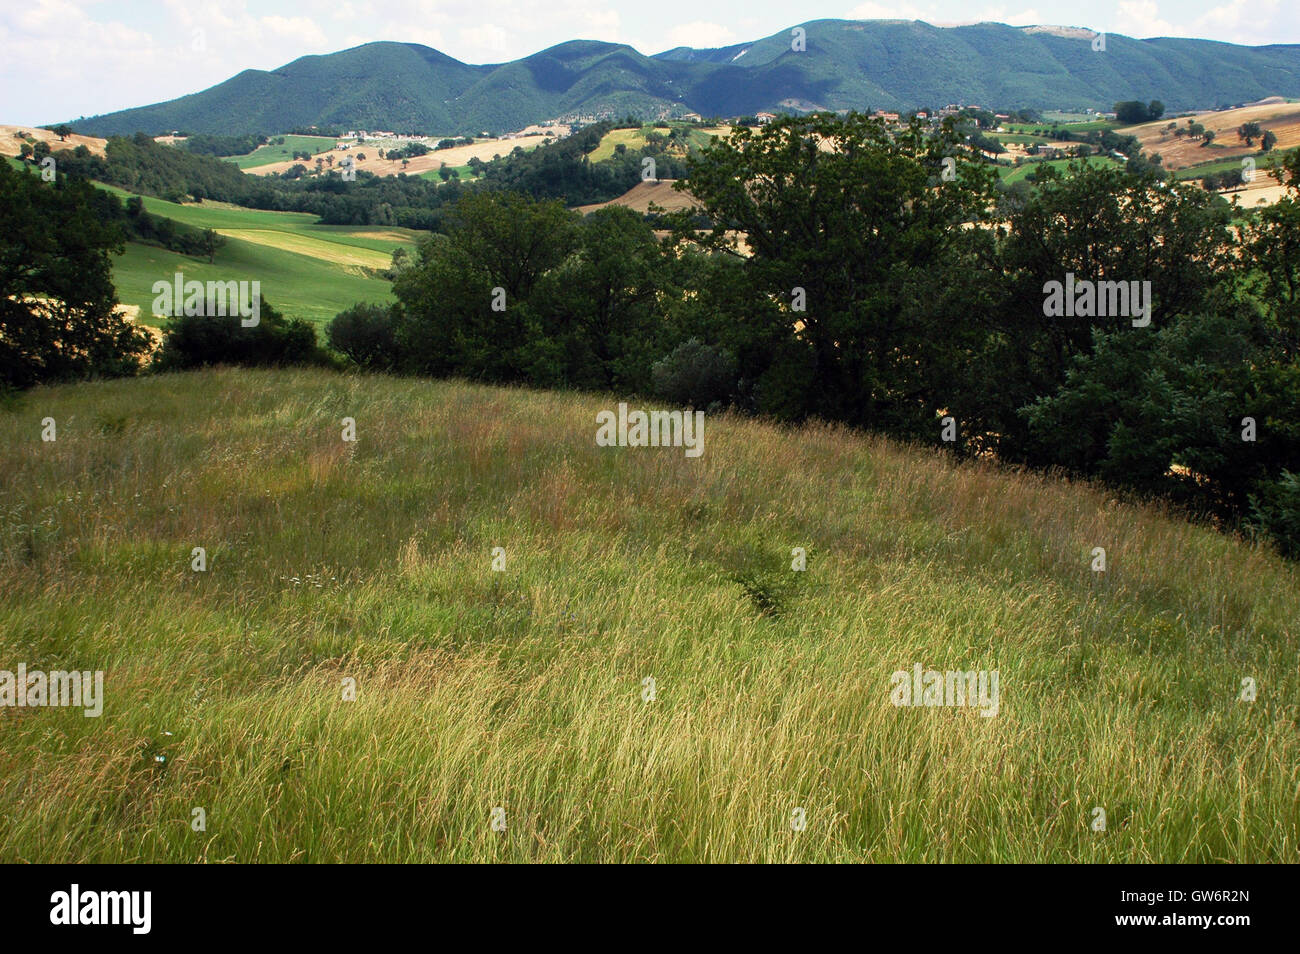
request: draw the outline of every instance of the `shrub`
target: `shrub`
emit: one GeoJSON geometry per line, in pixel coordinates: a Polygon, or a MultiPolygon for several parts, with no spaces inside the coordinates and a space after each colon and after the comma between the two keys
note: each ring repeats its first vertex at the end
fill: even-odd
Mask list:
{"type": "MultiPolygon", "coordinates": [[[[301,319],[286,319],[264,299],[260,302],[259,323],[252,327],[244,327],[238,314],[222,316],[190,315],[176,317],[168,326],[156,366],[161,370],[179,370],[217,364],[230,364],[248,366],[276,366],[325,363],[326,357],[318,345],[313,325],[301,319]]],[[[206,312],[217,310],[209,303],[206,312]]]]}
{"type": "Polygon", "coordinates": [[[363,368],[374,370],[392,370],[396,364],[396,347],[391,309],[387,306],[361,303],[340,312],[326,327],[326,337],[330,346],[363,368]]]}
{"type": "Polygon", "coordinates": [[[1250,497],[1252,516],[1251,523],[1272,537],[1282,555],[1295,559],[1300,559],[1300,475],[1283,470],[1280,479],[1260,485],[1259,492],[1250,497]]]}
{"type": "Polygon", "coordinates": [[[734,356],[729,352],[701,342],[693,338],[676,347],[670,354],[654,364],[652,371],[653,389],[656,395],[675,404],[698,408],[706,408],[712,405],[729,403],[735,394],[737,383],[737,366],[734,356]]]}

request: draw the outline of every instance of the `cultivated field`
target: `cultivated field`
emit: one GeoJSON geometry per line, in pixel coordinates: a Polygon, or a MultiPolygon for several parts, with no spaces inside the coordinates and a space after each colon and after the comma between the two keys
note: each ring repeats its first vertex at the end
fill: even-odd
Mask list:
{"type": "Polygon", "coordinates": [[[590,161],[595,162],[606,160],[611,158],[615,155],[617,147],[621,145],[630,150],[638,150],[646,145],[646,133],[650,130],[646,127],[625,129],[614,129],[603,135],[596,149],[591,152],[588,157],[590,161]]]}
{"type": "Polygon", "coordinates": [[[9,125],[0,125],[0,155],[11,156],[20,156],[24,136],[49,143],[52,151],[64,149],[73,149],[82,144],[93,154],[101,156],[105,155],[106,139],[84,136],[75,133],[68,136],[66,140],[60,140],[59,136],[48,130],[33,127],[9,125]]]}
{"type": "Polygon", "coordinates": [[[282,138],[286,141],[281,144],[267,144],[246,155],[227,158],[242,169],[249,171],[260,171],[257,167],[275,163],[288,162],[292,166],[292,153],[305,151],[315,155],[329,151],[339,141],[332,137],[296,135],[272,136],[272,140],[282,138]]]}
{"type": "MultiPolygon", "coordinates": [[[[666,134],[668,129],[648,124],[638,128],[613,129],[603,136],[598,146],[589,156],[590,161],[596,162],[612,158],[615,154],[617,146],[622,145],[629,150],[638,150],[647,144],[647,133],[654,132],[666,134]]],[[[714,137],[724,137],[729,135],[732,127],[724,125],[710,127],[678,126],[686,130],[689,144],[695,148],[706,148],[714,137]]]]}
{"type": "Polygon", "coordinates": [[[1087,157],[1083,160],[1073,159],[1062,159],[1044,160],[1015,167],[999,166],[997,171],[1000,177],[1007,183],[1014,183],[1026,179],[1029,175],[1049,166],[1054,168],[1063,175],[1067,173],[1068,168],[1072,162],[1083,162],[1091,166],[1116,166],[1120,163],[1111,157],[1094,155],[1087,157]]]}
{"type": "Polygon", "coordinates": [[[826,427],[784,428],[726,416],[706,419],[704,456],[690,460],[680,448],[597,448],[594,417],[611,399],[328,373],[219,371],[33,390],[0,411],[0,667],[103,669],[104,715],[54,708],[0,711],[0,861],[877,861],[1300,862],[1300,571],[1265,550],[1079,485],[1011,473],[826,427]],[[999,671],[1000,709],[894,707],[890,674],[914,667],[999,671]],[[1090,572],[1095,546],[1107,548],[1108,572],[1090,572]],[[792,571],[792,547],[807,547],[807,571],[792,571]],[[357,442],[341,441],[342,417],[355,418],[357,442]],[[42,418],[56,419],[57,441],[41,442],[42,418]],[[1244,678],[1258,682],[1255,702],[1239,699],[1244,678]],[[1107,831],[1091,830],[1095,807],[1106,809],[1107,831]],[[492,570],[493,547],[504,548],[504,571],[492,570]],[[794,809],[806,812],[806,830],[792,831],[794,809]],[[190,568],[201,545],[207,570],[190,568]]]}
{"type": "Polygon", "coordinates": [[[595,210],[609,206],[622,206],[643,214],[649,212],[651,204],[672,211],[699,206],[699,202],[686,192],[678,191],[675,187],[676,180],[666,179],[660,180],[639,182],[624,194],[607,202],[578,206],[576,210],[585,214],[595,210]]]}
{"type": "Polygon", "coordinates": [[[1275,150],[1281,152],[1300,145],[1300,103],[1272,101],[1237,109],[1204,112],[1181,118],[1165,117],[1158,121],[1119,129],[1121,134],[1137,136],[1144,152],[1161,154],[1165,169],[1179,170],[1205,162],[1259,155],[1258,141],[1249,148],[1237,135],[1237,129],[1245,123],[1257,120],[1265,130],[1272,130],[1278,138],[1275,150]],[[1167,127],[1172,121],[1185,128],[1189,117],[1217,134],[1215,139],[1209,146],[1185,136],[1176,138],[1167,127]]]}
{"type": "MultiPolygon", "coordinates": [[[[158,325],[163,320],[152,315],[153,283],[170,279],[177,271],[199,280],[260,280],[262,293],[283,314],[323,323],[351,304],[363,301],[380,302],[391,300],[391,284],[376,273],[389,266],[394,248],[413,248],[420,232],[388,226],[337,226],[316,224],[316,215],[251,210],[219,203],[180,204],[143,196],[145,210],[197,228],[211,228],[226,237],[226,244],[218,249],[214,263],[151,246],[129,242],[125,254],[114,260],[114,282],[122,301],[138,308],[142,323],[158,325]]],[[[124,198],[130,194],[117,188],[102,186],[124,198]]]]}
{"type": "MultiPolygon", "coordinates": [[[[516,147],[531,150],[542,144],[549,135],[557,137],[567,134],[567,127],[555,127],[544,130],[535,127],[525,134],[478,141],[472,144],[440,150],[434,149],[425,155],[408,159],[405,167],[400,160],[379,159],[378,149],[398,148],[401,144],[397,141],[351,145],[347,150],[329,149],[318,155],[327,162],[326,168],[339,169],[345,157],[364,154],[366,159],[356,162],[356,168],[378,175],[416,174],[438,170],[442,164],[455,168],[464,166],[474,157],[486,162],[497,156],[506,156],[516,147]],[[328,165],[331,156],[334,162],[333,166],[328,165]]],[[[248,172],[260,175],[283,173],[299,162],[314,171],[316,155],[311,162],[289,160],[269,163],[247,168],[248,172]]]]}

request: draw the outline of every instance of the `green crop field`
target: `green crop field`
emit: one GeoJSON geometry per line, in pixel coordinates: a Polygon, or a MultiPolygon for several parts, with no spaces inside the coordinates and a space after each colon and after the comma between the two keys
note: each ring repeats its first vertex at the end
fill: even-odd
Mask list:
{"type": "Polygon", "coordinates": [[[1073,133],[1084,133],[1119,128],[1119,124],[1113,120],[1107,120],[1102,119],[1082,122],[1075,122],[1064,124],[1063,128],[1073,133]]]}
{"type": "MultiPolygon", "coordinates": [[[[1219,174],[1238,171],[1242,169],[1242,156],[1237,158],[1217,160],[1179,169],[1173,173],[1178,180],[1198,179],[1211,174],[1219,174]]],[[[1257,165],[1256,174],[1262,176],[1267,175],[1267,170],[1275,157],[1267,157],[1263,154],[1254,155],[1257,165]]]]}
{"type": "MultiPolygon", "coordinates": [[[[260,280],[261,293],[282,313],[319,323],[327,321],[344,308],[361,301],[382,302],[391,300],[391,284],[376,273],[388,266],[394,248],[413,248],[422,232],[392,227],[319,225],[314,215],[253,210],[215,203],[184,205],[143,196],[145,210],[197,228],[211,228],[226,236],[226,244],[218,249],[214,263],[147,245],[129,242],[125,253],[114,261],[114,280],[121,302],[139,307],[143,323],[157,324],[151,316],[154,282],[169,279],[178,271],[198,280],[260,280]]],[[[124,198],[131,194],[112,186],[100,186],[124,198]]]]}
{"type": "Polygon", "coordinates": [[[689,146],[694,149],[704,149],[709,147],[715,138],[722,138],[726,135],[713,127],[700,127],[690,126],[686,128],[689,146]]]}
{"type": "Polygon", "coordinates": [[[589,155],[590,161],[597,162],[613,158],[617,145],[624,145],[630,150],[638,150],[646,145],[648,132],[656,132],[665,136],[674,128],[685,133],[685,142],[688,148],[695,150],[707,148],[715,137],[723,135],[712,127],[701,127],[686,123],[671,123],[666,127],[647,124],[635,129],[614,129],[604,135],[596,149],[589,155]]]}
{"type": "Polygon", "coordinates": [[[1080,120],[1070,120],[1064,121],[1054,119],[1036,123],[1007,123],[1003,126],[1008,132],[1016,134],[1036,134],[1041,130],[1050,131],[1054,129],[1059,129],[1075,133],[1083,133],[1118,128],[1118,124],[1112,120],[1097,119],[1084,121],[1080,120]]]}
{"type": "MultiPolygon", "coordinates": [[[[449,170],[457,171],[462,181],[470,181],[474,179],[473,168],[467,164],[459,166],[448,166],[449,170]]],[[[441,182],[440,169],[432,169],[416,174],[421,178],[437,182],[441,182]]]]}
{"type": "MultiPolygon", "coordinates": [[[[207,202],[195,204],[180,204],[144,195],[142,199],[146,211],[198,228],[211,228],[215,230],[257,229],[282,231],[335,243],[380,251],[389,255],[398,247],[412,248],[423,232],[391,226],[362,226],[317,224],[317,216],[307,213],[254,210],[222,203],[207,202]]],[[[133,194],[117,187],[96,184],[124,199],[133,194]]]]}
{"type": "Polygon", "coordinates": [[[263,165],[292,160],[294,152],[307,151],[313,155],[328,151],[339,141],[333,137],[326,137],[298,135],[272,136],[272,139],[284,138],[285,143],[276,145],[270,144],[262,146],[250,153],[240,156],[226,157],[242,169],[247,169],[263,165]]]}
{"type": "Polygon", "coordinates": [[[1063,125],[1080,126],[1087,123],[1110,125],[1114,125],[1116,121],[1098,118],[1095,113],[1062,111],[1049,109],[1042,112],[1043,122],[1037,125],[1063,125]]]}
{"type": "Polygon", "coordinates": [[[595,417],[612,399],[316,371],[216,370],[31,390],[0,411],[0,655],[33,668],[104,671],[102,716],[67,708],[7,709],[0,761],[0,862],[571,861],[1300,862],[1300,570],[1261,547],[1092,489],[824,426],[782,427],[727,415],[707,417],[702,457],[674,448],[596,447],[595,417]],[[892,674],[914,669],[997,671],[998,711],[893,705],[892,674]],[[1109,555],[1105,574],[1089,569],[1097,546],[1109,555]],[[57,421],[57,441],[41,441],[43,418],[57,421]],[[807,570],[792,569],[792,548],[807,548],[807,570]],[[355,419],[356,442],[342,441],[342,417],[355,419]]]}
{"type": "MultiPolygon", "coordinates": [[[[646,143],[646,134],[653,129],[649,125],[640,128],[630,129],[614,129],[604,135],[596,149],[588,157],[591,162],[597,162],[614,157],[616,146],[621,144],[626,146],[629,150],[641,149],[646,143]]],[[[659,130],[665,134],[668,130],[659,130]]]]}
{"type": "Polygon", "coordinates": [[[1050,166],[1063,173],[1071,162],[1085,161],[1091,165],[1118,164],[1118,160],[1109,157],[1097,156],[1089,156],[1085,160],[1069,159],[1045,160],[1041,162],[1023,164],[1017,167],[1000,167],[998,171],[1003,181],[1010,184],[1024,180],[1029,174],[1038,170],[1045,166],[1050,166]]]}
{"type": "Polygon", "coordinates": [[[188,279],[223,281],[259,280],[261,295],[283,314],[323,324],[350,305],[361,301],[382,302],[391,301],[391,284],[360,269],[343,267],[309,256],[236,239],[227,239],[227,244],[218,250],[214,263],[147,245],[128,242],[125,253],[114,260],[113,278],[121,302],[139,307],[142,324],[161,325],[165,322],[152,317],[153,284],[160,280],[169,281],[179,271],[188,279]]]}
{"type": "Polygon", "coordinates": [[[1051,139],[1044,137],[1022,134],[992,133],[988,136],[1004,144],[1011,143],[1025,145],[1031,144],[1048,145],[1055,143],[1051,139]]]}

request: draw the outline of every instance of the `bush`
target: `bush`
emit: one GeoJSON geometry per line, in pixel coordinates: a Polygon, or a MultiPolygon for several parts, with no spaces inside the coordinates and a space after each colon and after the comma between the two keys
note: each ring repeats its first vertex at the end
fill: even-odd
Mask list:
{"type": "Polygon", "coordinates": [[[1251,523],[1273,538],[1279,550],[1283,555],[1293,559],[1300,559],[1300,475],[1283,470],[1281,479],[1260,485],[1260,492],[1250,497],[1252,516],[1251,523]]]}
{"type": "Polygon", "coordinates": [[[729,404],[737,389],[737,366],[734,356],[729,352],[701,342],[693,338],[676,347],[669,355],[654,364],[652,371],[653,388],[655,395],[675,404],[696,408],[706,408],[716,404],[729,404]]]}
{"type": "MultiPolygon", "coordinates": [[[[326,356],[318,346],[313,325],[301,319],[286,319],[264,299],[260,302],[259,323],[252,327],[244,327],[240,316],[236,314],[222,316],[190,315],[176,317],[169,325],[156,364],[160,370],[180,370],[216,364],[228,364],[248,366],[277,366],[326,363],[326,356]]],[[[205,312],[216,311],[210,302],[205,312]]]]}
{"type": "Polygon", "coordinates": [[[326,327],[326,337],[330,346],[363,368],[374,370],[392,370],[396,365],[396,348],[391,307],[361,303],[353,306],[339,313],[326,327]]]}

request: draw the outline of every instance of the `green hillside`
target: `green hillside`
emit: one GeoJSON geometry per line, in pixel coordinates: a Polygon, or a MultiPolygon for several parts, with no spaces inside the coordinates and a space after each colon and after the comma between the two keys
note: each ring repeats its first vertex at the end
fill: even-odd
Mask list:
{"type": "Polygon", "coordinates": [[[783,428],[732,416],[708,416],[700,458],[677,449],[596,447],[594,415],[613,399],[314,371],[213,371],[32,390],[0,411],[0,657],[4,665],[104,671],[103,716],[62,708],[6,710],[0,771],[0,862],[569,861],[1296,862],[1300,836],[1297,720],[1300,571],[1263,549],[1101,492],[823,426],[783,428]],[[891,704],[892,673],[923,669],[998,671],[998,712],[891,704]],[[1108,572],[1089,570],[1096,546],[1107,548],[1108,572]],[[792,547],[807,548],[807,570],[792,571],[792,547]],[[355,419],[357,442],[341,441],[342,418],[355,419]],[[57,441],[40,440],[44,417],[57,421],[57,441]],[[206,548],[206,570],[192,571],[193,547],[206,548]],[[1258,686],[1254,702],[1241,700],[1243,679],[1258,686]],[[1096,807],[1106,810],[1107,830],[1092,830],[1096,807]],[[206,812],[206,831],[191,829],[196,807],[206,812]],[[793,811],[805,811],[806,830],[791,831],[793,811]]]}
{"type": "Polygon", "coordinates": [[[193,133],[238,135],[247,130],[274,132],[318,126],[354,125],[400,132],[427,124],[451,132],[456,131],[452,113],[443,102],[472,85],[486,68],[469,66],[418,44],[378,42],[323,56],[307,56],[271,71],[247,70],[213,88],[165,103],[134,109],[80,122],[86,129],[145,130],[181,129],[193,133]]]}
{"type": "Polygon", "coordinates": [[[148,245],[128,242],[124,254],[114,260],[113,279],[121,303],[138,306],[143,324],[158,324],[152,316],[153,284],[160,280],[170,281],[178,271],[188,279],[227,281],[260,281],[261,294],[284,314],[323,324],[349,305],[362,301],[383,302],[391,300],[391,286],[388,281],[338,267],[315,258],[233,238],[217,252],[215,264],[148,245]]]}
{"type": "Polygon", "coordinates": [[[283,143],[264,145],[246,155],[229,157],[239,168],[244,169],[291,160],[295,152],[306,151],[314,155],[332,149],[337,141],[334,137],[287,135],[275,137],[284,139],[283,143]]]}
{"type": "MultiPolygon", "coordinates": [[[[121,302],[139,307],[143,322],[151,324],[152,285],[159,280],[169,280],[178,270],[194,280],[260,280],[262,294],[284,314],[324,323],[348,306],[361,301],[380,302],[391,300],[391,284],[376,273],[387,266],[394,248],[414,248],[419,232],[391,227],[318,225],[314,215],[251,210],[211,203],[185,205],[142,196],[146,211],[198,228],[211,228],[226,236],[226,244],[217,251],[214,263],[151,246],[129,242],[124,254],[114,260],[114,282],[121,302]]],[[[124,198],[131,194],[111,186],[100,186],[124,198]]]]}
{"type": "Polygon", "coordinates": [[[956,103],[1048,110],[1109,109],[1117,100],[1159,98],[1170,112],[1252,101],[1271,95],[1300,95],[1300,46],[1247,47],[1204,40],[1136,39],[1109,33],[1105,52],[1094,52],[1089,34],[1061,35],[992,23],[943,28],[916,21],[817,20],[805,23],[806,50],[791,50],[791,30],[719,51],[676,49],[650,57],[625,45],[573,40],[510,63],[472,67],[420,45],[379,41],[329,55],[304,57],[270,72],[248,70],[213,88],[172,101],[76,121],[78,132],[100,135],[183,130],[228,135],[277,132],[286,128],[342,126],[448,135],[507,131],[550,118],[668,112],[731,116],[792,106],[801,109],[921,108],[956,103]]]}
{"type": "Polygon", "coordinates": [[[1118,160],[1105,156],[1090,156],[1083,159],[1057,159],[1023,164],[1017,167],[1007,166],[999,166],[998,172],[1003,181],[1010,184],[1024,180],[1030,175],[1046,167],[1051,167],[1063,174],[1072,163],[1081,163],[1098,166],[1116,166],[1120,164],[1118,160]]]}

